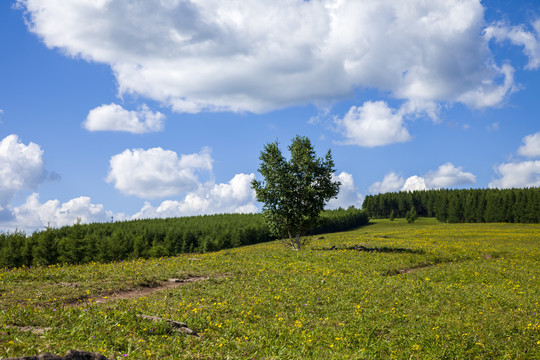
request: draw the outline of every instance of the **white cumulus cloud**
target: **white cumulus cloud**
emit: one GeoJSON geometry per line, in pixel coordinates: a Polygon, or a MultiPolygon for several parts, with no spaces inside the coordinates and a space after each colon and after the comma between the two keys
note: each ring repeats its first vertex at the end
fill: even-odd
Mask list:
{"type": "Polygon", "coordinates": [[[483,108],[496,106],[502,103],[508,94],[517,91],[517,87],[514,82],[514,69],[510,64],[505,64],[499,68],[493,64],[494,69],[499,75],[503,80],[502,86],[493,79],[486,81],[483,86],[470,90],[458,96],[457,100],[472,108],[478,109],[483,108]]]}
{"type": "Polygon", "coordinates": [[[340,131],[346,139],[344,144],[351,144],[366,147],[370,147],[381,146],[396,143],[409,141],[411,137],[404,126],[403,115],[398,112],[393,111],[385,102],[381,101],[372,102],[368,101],[359,107],[352,106],[343,119],[337,119],[336,122],[340,131]]]}
{"type": "Polygon", "coordinates": [[[503,23],[498,23],[488,27],[485,30],[485,36],[488,40],[493,39],[499,42],[507,40],[513,44],[519,46],[523,46],[523,51],[529,60],[526,69],[537,69],[540,65],[540,20],[535,20],[532,25],[534,32],[528,31],[525,25],[510,26],[503,23]]]}
{"type": "Polygon", "coordinates": [[[389,192],[423,190],[443,188],[449,188],[460,185],[473,184],[476,182],[476,176],[469,172],[464,172],[461,167],[457,167],[449,162],[440,166],[437,170],[431,171],[422,176],[416,175],[411,176],[405,179],[394,172],[387,173],[382,181],[375,182],[370,186],[369,190],[371,194],[376,194],[389,192]]]}
{"type": "Polygon", "coordinates": [[[377,194],[382,193],[393,192],[397,191],[401,189],[405,183],[405,179],[400,176],[394,172],[390,172],[384,177],[382,181],[374,182],[369,188],[370,194],[377,194]]]}
{"type": "Polygon", "coordinates": [[[345,209],[351,206],[354,206],[358,208],[361,208],[363,200],[362,196],[355,185],[353,176],[348,173],[343,171],[338,175],[333,174],[333,181],[339,181],[341,184],[337,198],[331,200],[327,203],[326,208],[331,209],[343,208],[345,209]]]}
{"type": "Polygon", "coordinates": [[[177,195],[198,188],[200,184],[198,176],[199,171],[212,171],[212,160],[209,149],[205,149],[198,153],[178,156],[176,152],[157,147],[148,150],[138,149],[126,150],[119,154],[112,156],[110,160],[110,169],[106,181],[114,184],[115,188],[125,194],[150,199],[177,195]]]}
{"type": "Polygon", "coordinates": [[[495,66],[489,46],[490,37],[484,35],[484,8],[479,0],[409,1],[382,0],[260,1],[223,1],[219,0],[159,1],[102,0],[96,1],[17,0],[18,5],[24,10],[29,30],[38,35],[48,47],[60,49],[66,55],[106,64],[112,68],[121,94],[134,94],[158,101],[179,112],[220,111],[245,111],[260,112],[306,103],[326,103],[351,96],[356,89],[372,88],[402,100],[447,102],[462,102],[473,107],[497,106],[514,88],[511,65],[495,66]]]}
{"type": "Polygon", "coordinates": [[[424,178],[416,175],[415,175],[408,178],[402,188],[401,191],[416,191],[427,190],[428,188],[427,186],[424,178]]]}
{"type": "Polygon", "coordinates": [[[121,131],[139,134],[150,132],[155,132],[163,130],[163,122],[166,116],[159,112],[151,112],[147,105],[143,105],[136,111],[129,111],[116,104],[112,103],[107,105],[103,105],[93,109],[89,113],[86,120],[83,125],[88,131],[121,131]]]}
{"type": "Polygon", "coordinates": [[[488,184],[490,188],[515,188],[536,187],[540,187],[540,160],[528,161],[513,163],[504,163],[497,166],[495,171],[499,177],[488,184]]]}
{"type": "Polygon", "coordinates": [[[195,191],[189,192],[181,201],[173,200],[166,200],[156,207],[147,202],[140,211],[133,216],[133,218],[144,218],[189,216],[193,215],[227,213],[254,213],[258,211],[256,203],[255,193],[251,186],[251,181],[255,178],[255,174],[244,174],[240,173],[235,175],[228,183],[200,185],[202,186],[195,191]]]}
{"type": "Polygon", "coordinates": [[[536,158],[540,157],[540,132],[523,137],[523,141],[524,145],[523,145],[518,149],[518,153],[521,155],[532,158],[536,158]]]}
{"type": "Polygon", "coordinates": [[[425,179],[426,183],[429,188],[447,188],[458,185],[473,184],[476,182],[476,177],[471,173],[462,171],[462,167],[455,167],[452,163],[448,162],[448,163],[442,165],[435,171],[430,171],[425,175],[425,179]]]}
{"type": "Polygon", "coordinates": [[[123,214],[114,214],[110,211],[107,211],[102,204],[92,204],[91,198],[83,196],[75,198],[63,203],[58,200],[50,200],[41,204],[38,193],[34,193],[27,197],[26,202],[21,205],[9,208],[14,218],[6,222],[0,223],[0,228],[5,231],[11,231],[20,230],[24,231],[28,234],[38,230],[43,230],[46,226],[57,227],[72,225],[80,218],[82,223],[103,222],[110,221],[113,215],[118,221],[123,218],[123,214]]]}
{"type": "MultiPolygon", "coordinates": [[[[0,230],[5,231],[23,230],[28,234],[38,230],[43,230],[46,226],[59,227],[73,224],[80,218],[82,223],[103,222],[114,220],[124,220],[146,218],[160,218],[225,213],[255,213],[259,210],[254,191],[251,187],[251,181],[255,178],[255,174],[245,174],[241,173],[235,175],[229,182],[216,184],[210,182],[203,184],[198,184],[198,188],[189,192],[180,200],[165,200],[155,207],[148,202],[136,213],[130,216],[122,213],[114,213],[100,204],[93,203],[90,197],[82,196],[62,203],[56,199],[41,203],[37,192],[30,195],[22,205],[12,207],[8,204],[5,208],[0,205],[0,230]],[[2,216],[4,211],[10,216],[2,216]]],[[[196,164],[202,163],[193,156],[188,160],[196,164]]]]}
{"type": "Polygon", "coordinates": [[[31,190],[36,188],[41,182],[45,180],[47,175],[44,167],[43,156],[43,151],[40,146],[32,142],[27,145],[21,142],[17,135],[11,134],[0,141],[0,206],[5,206],[12,199],[16,192],[23,190],[31,190]]]}

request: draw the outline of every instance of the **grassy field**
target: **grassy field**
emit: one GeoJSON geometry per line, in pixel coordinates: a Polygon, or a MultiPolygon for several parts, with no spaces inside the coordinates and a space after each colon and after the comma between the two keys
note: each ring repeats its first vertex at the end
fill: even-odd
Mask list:
{"type": "Polygon", "coordinates": [[[0,358],[50,352],[62,355],[71,349],[99,352],[112,359],[443,359],[540,359],[540,225],[510,224],[441,224],[432,219],[421,219],[412,225],[402,221],[374,220],[373,224],[348,232],[329,234],[312,242],[305,251],[293,252],[274,242],[201,255],[195,254],[169,258],[76,266],[61,266],[0,271],[0,358]],[[142,314],[183,322],[202,337],[179,334],[167,321],[153,322],[136,315],[142,314]],[[185,282],[165,283],[170,278],[191,279],[185,282]]]}

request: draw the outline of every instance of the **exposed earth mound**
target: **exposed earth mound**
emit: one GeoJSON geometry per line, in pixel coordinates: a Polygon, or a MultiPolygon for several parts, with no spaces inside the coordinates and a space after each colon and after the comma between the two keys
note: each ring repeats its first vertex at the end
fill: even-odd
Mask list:
{"type": "Polygon", "coordinates": [[[95,353],[75,350],[70,350],[63,356],[55,355],[47,353],[39,355],[33,356],[9,358],[5,360],[110,360],[99,353],[95,353]]]}

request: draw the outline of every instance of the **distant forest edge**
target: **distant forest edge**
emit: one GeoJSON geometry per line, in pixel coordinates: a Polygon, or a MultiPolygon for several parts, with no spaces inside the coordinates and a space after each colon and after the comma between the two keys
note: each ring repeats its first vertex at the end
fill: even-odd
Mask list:
{"type": "Polygon", "coordinates": [[[457,190],[435,190],[389,193],[366,196],[362,208],[373,218],[405,217],[408,211],[414,208],[419,216],[428,217],[436,217],[440,222],[457,223],[505,222],[514,223],[540,223],[540,188],[513,189],[479,189],[457,190]]]}
{"type": "MultiPolygon", "coordinates": [[[[56,229],[52,228],[37,232],[29,236],[21,232],[0,234],[0,267],[17,267],[37,265],[49,265],[59,263],[80,264],[94,261],[101,262],[153,257],[172,256],[183,253],[207,252],[276,240],[271,236],[262,214],[224,214],[175,218],[137,220],[109,223],[76,224],[56,229]]],[[[353,208],[323,211],[321,224],[312,231],[311,235],[347,230],[368,224],[369,218],[365,211],[353,208]]]]}

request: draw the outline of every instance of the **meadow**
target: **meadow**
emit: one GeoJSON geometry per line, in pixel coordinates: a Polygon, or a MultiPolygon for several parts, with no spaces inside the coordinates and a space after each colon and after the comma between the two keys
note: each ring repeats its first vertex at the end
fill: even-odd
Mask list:
{"type": "Polygon", "coordinates": [[[371,220],[372,224],[349,231],[315,237],[305,250],[297,252],[286,249],[277,241],[202,254],[184,254],[174,257],[131,260],[104,264],[64,265],[0,270],[0,358],[48,353],[64,354],[70,349],[99,352],[112,359],[518,359],[540,359],[540,224],[443,224],[431,218],[420,218],[412,225],[403,220],[371,220]],[[181,335],[166,321],[153,322],[136,315],[148,315],[183,322],[201,336],[181,335]],[[187,281],[174,283],[166,282],[173,278],[187,281]]]}

